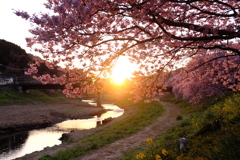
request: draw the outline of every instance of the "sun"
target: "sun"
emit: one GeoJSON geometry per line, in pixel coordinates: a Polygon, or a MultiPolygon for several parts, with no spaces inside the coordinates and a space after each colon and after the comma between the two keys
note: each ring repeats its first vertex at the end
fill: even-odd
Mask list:
{"type": "Polygon", "coordinates": [[[137,69],[137,65],[135,64],[130,63],[129,59],[125,56],[120,56],[113,68],[112,74],[111,77],[115,83],[119,84],[123,83],[126,79],[130,79],[130,77],[132,77],[133,72],[137,69]]]}

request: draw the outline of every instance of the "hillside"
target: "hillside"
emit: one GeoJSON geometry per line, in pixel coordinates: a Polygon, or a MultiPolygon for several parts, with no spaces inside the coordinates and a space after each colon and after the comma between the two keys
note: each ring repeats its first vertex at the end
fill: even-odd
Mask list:
{"type": "MultiPolygon", "coordinates": [[[[23,73],[29,68],[29,63],[35,62],[34,61],[34,55],[27,53],[26,52],[26,51],[19,46],[13,43],[3,40],[0,39],[0,72],[2,76],[9,77],[18,77],[27,76],[23,73]]],[[[60,75],[63,73],[57,69],[59,67],[54,67],[54,69],[50,69],[44,64],[46,63],[41,63],[39,67],[38,68],[38,73],[34,75],[38,75],[47,74],[54,75],[52,74],[60,75]]]]}
{"type": "Polygon", "coordinates": [[[30,55],[26,53],[26,51],[19,46],[10,42],[4,40],[0,40],[0,71],[3,75],[8,76],[16,76],[23,75],[24,73],[24,69],[28,68],[28,64],[31,60],[31,56],[30,55]]]}

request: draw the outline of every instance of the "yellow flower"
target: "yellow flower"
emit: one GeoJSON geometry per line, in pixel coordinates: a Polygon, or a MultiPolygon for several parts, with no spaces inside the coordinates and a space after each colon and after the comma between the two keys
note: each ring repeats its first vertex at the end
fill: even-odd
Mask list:
{"type": "Polygon", "coordinates": [[[168,152],[164,149],[162,149],[162,153],[165,157],[166,156],[168,152]]]}
{"type": "Polygon", "coordinates": [[[198,157],[197,160],[206,160],[206,159],[202,157],[198,157]]]}
{"type": "Polygon", "coordinates": [[[159,155],[157,155],[155,156],[156,160],[162,160],[161,156],[159,155]]]}
{"type": "Polygon", "coordinates": [[[135,156],[137,157],[134,158],[138,159],[142,159],[147,156],[143,153],[141,153],[135,156]]]}
{"type": "Polygon", "coordinates": [[[147,138],[146,141],[147,144],[150,145],[151,145],[153,140],[151,138],[147,138]]]}

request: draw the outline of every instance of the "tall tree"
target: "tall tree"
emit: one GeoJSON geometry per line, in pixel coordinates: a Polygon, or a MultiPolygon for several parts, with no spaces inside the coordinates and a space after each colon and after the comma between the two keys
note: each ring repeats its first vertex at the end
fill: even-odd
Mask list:
{"type": "Polygon", "coordinates": [[[240,85],[239,78],[240,74],[240,59],[236,56],[229,57],[217,58],[221,53],[216,54],[215,52],[210,54],[206,54],[205,57],[201,56],[196,56],[189,62],[185,68],[181,69],[181,71],[175,75],[168,81],[173,87],[173,92],[177,98],[181,98],[186,99],[193,103],[198,103],[208,97],[211,97],[215,95],[224,95],[224,92],[231,89],[237,91],[235,88],[240,85]],[[205,62],[209,62],[205,64],[205,62]]]}
{"type": "MultiPolygon", "coordinates": [[[[237,0],[48,0],[45,4],[46,8],[53,10],[52,14],[46,13],[30,15],[24,11],[15,11],[16,15],[28,20],[36,26],[29,31],[34,35],[27,39],[28,45],[38,51],[47,59],[51,59],[53,63],[65,63],[67,67],[65,70],[66,75],[70,75],[71,70],[66,70],[72,68],[76,60],[82,69],[79,73],[81,76],[81,80],[87,82],[73,93],[78,94],[89,89],[92,83],[88,82],[89,78],[92,80],[97,81],[99,77],[88,73],[97,73],[101,74],[104,70],[110,70],[112,64],[120,55],[126,55],[130,57],[131,61],[139,64],[140,68],[135,76],[140,76],[144,79],[138,78],[139,83],[135,83],[137,87],[133,91],[136,99],[140,100],[142,95],[154,96],[156,88],[164,83],[163,71],[172,69],[184,59],[199,56],[203,57],[207,54],[216,50],[221,50],[221,54],[215,56],[214,59],[225,57],[234,57],[239,59],[240,53],[239,39],[240,35],[240,2],[237,0]]],[[[69,86],[68,89],[72,89],[73,82],[64,81],[69,86]]],[[[239,90],[240,86],[235,86],[235,89],[239,90]]],[[[229,72],[224,76],[231,76],[229,72]]],[[[65,93],[71,94],[71,90],[65,93]]]]}

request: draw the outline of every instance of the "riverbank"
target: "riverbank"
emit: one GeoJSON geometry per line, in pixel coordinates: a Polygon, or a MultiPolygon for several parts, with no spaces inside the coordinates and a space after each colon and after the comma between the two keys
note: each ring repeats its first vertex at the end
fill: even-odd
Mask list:
{"type": "MultiPolygon", "coordinates": [[[[69,134],[69,138],[67,142],[57,146],[45,148],[44,150],[30,154],[26,155],[23,157],[19,158],[19,160],[23,160],[36,159],[40,158],[41,160],[60,159],[83,159],[89,156],[97,159],[99,158],[95,152],[100,154],[101,148],[105,148],[105,146],[111,146],[112,143],[125,142],[117,144],[120,148],[123,147],[127,149],[128,145],[131,145],[132,147],[136,146],[140,143],[145,141],[144,137],[152,137],[156,135],[153,133],[159,133],[159,130],[152,131],[152,127],[160,126],[158,124],[169,120],[168,116],[170,113],[173,117],[177,116],[174,114],[172,115],[172,112],[177,113],[177,109],[170,107],[165,110],[167,114],[159,123],[158,119],[163,114],[165,115],[162,105],[159,103],[148,104],[140,103],[139,104],[121,105],[119,106],[125,110],[123,115],[117,118],[115,118],[110,122],[105,125],[95,128],[87,130],[81,130],[72,132],[69,134]],[[154,126],[148,126],[157,120],[154,126]],[[127,137],[133,137],[131,143],[127,137]],[[94,155],[88,155],[91,150],[94,155]],[[135,141],[140,141],[136,144],[135,141]],[[144,130],[144,132],[140,131],[144,130]],[[138,135],[135,137],[134,135],[138,135]],[[169,111],[170,108],[172,109],[169,111]]],[[[107,147],[108,149],[106,154],[110,154],[111,156],[116,155],[117,157],[122,156],[123,152],[116,152],[116,147],[107,147]]],[[[173,123],[169,122],[162,125],[161,123],[162,127],[167,126],[161,131],[163,132],[173,123]]],[[[175,117],[172,121],[176,122],[175,117]]],[[[117,101],[122,104],[123,101],[117,101]]],[[[105,159],[106,157],[102,158],[105,159]]]]}
{"type": "Polygon", "coordinates": [[[95,107],[83,102],[77,98],[73,99],[62,97],[62,100],[58,100],[59,96],[54,102],[54,100],[49,103],[45,103],[43,102],[39,103],[32,100],[30,104],[20,105],[0,105],[0,134],[4,134],[6,133],[13,132],[21,130],[35,129],[50,126],[53,124],[60,122],[66,119],[87,118],[105,112],[104,108],[95,107]]]}
{"type": "MultiPolygon", "coordinates": [[[[152,137],[156,150],[153,152],[162,156],[162,149],[166,149],[168,153],[167,158],[172,159],[192,159],[205,159],[201,157],[206,150],[199,150],[199,145],[202,148],[206,147],[204,142],[211,142],[211,146],[218,147],[217,143],[224,147],[217,150],[211,150],[211,148],[206,148],[211,157],[215,156],[215,159],[219,159],[219,157],[225,157],[224,159],[231,157],[232,154],[239,158],[238,149],[239,151],[239,126],[238,124],[239,110],[240,98],[239,93],[225,97],[219,98],[214,103],[213,98],[201,104],[195,105],[190,105],[185,101],[172,98],[164,99],[171,103],[161,102],[165,109],[163,116],[161,113],[159,103],[143,104],[120,105],[125,111],[123,116],[115,119],[103,126],[88,130],[75,131],[70,133],[67,142],[57,146],[44,148],[44,150],[23,156],[18,160],[27,160],[31,159],[35,160],[78,159],[84,160],[91,159],[110,159],[123,159],[121,160],[133,159],[138,154],[149,154],[152,148],[147,149],[145,140],[152,137]],[[186,152],[181,152],[179,149],[179,136],[187,138],[189,142],[186,148],[186,152]],[[219,124],[219,121],[225,127],[219,128],[214,128],[211,125],[219,124]],[[230,142],[234,144],[230,147],[224,142],[230,142]],[[225,114],[223,111],[227,109],[230,114],[225,114]],[[219,113],[221,113],[220,117],[226,116],[225,118],[219,119],[219,113]],[[227,150],[231,150],[230,155],[225,152],[227,150]],[[215,137],[219,137],[222,139],[215,139],[215,137]],[[152,122],[147,122],[150,118],[152,122]],[[232,123],[234,119],[237,123],[232,123]],[[184,113],[180,112],[183,108],[184,113]]],[[[117,102],[122,102],[125,100],[120,100],[117,102]]]]}
{"type": "MultiPolygon", "coordinates": [[[[22,160],[37,159],[43,157],[40,159],[52,159],[48,156],[53,156],[53,159],[60,156],[63,159],[70,159],[74,157],[83,158],[90,157],[99,157],[95,154],[91,155],[86,154],[90,151],[93,151],[98,153],[103,151],[99,148],[101,148],[108,145],[118,143],[117,145],[123,148],[127,148],[130,146],[123,146],[129,143],[128,135],[129,136],[133,137],[131,145],[133,147],[140,144],[135,141],[141,142],[145,142],[145,137],[151,137],[155,136],[153,132],[157,134],[160,130],[152,130],[153,127],[156,128],[160,123],[162,127],[166,126],[162,132],[166,131],[167,127],[172,125],[171,121],[165,124],[162,123],[169,120],[165,115],[161,122],[156,122],[155,124],[156,126],[146,127],[162,115],[163,109],[159,103],[154,104],[143,104],[119,105],[125,109],[124,115],[120,117],[113,120],[107,124],[100,127],[95,128],[87,130],[83,130],[75,131],[69,134],[67,142],[60,145],[45,148],[44,150],[35,152],[24,156],[18,159],[22,160]],[[133,135],[133,134],[138,132],[137,137],[133,135]],[[123,144],[122,141],[117,141],[121,139],[125,142],[123,144]],[[144,132],[139,132],[144,129],[144,132]],[[146,129],[143,128],[145,125],[146,129]],[[81,155],[86,155],[83,157],[81,155]]],[[[51,117],[56,120],[67,117],[65,115],[72,116],[81,116],[80,114],[84,113],[86,115],[87,113],[91,114],[97,110],[94,110],[99,108],[94,108],[87,106],[83,107],[79,105],[79,101],[77,99],[73,99],[69,102],[62,102],[59,104],[54,103],[50,104],[45,104],[23,105],[27,107],[20,112],[17,112],[18,115],[13,118],[29,113],[32,117],[31,124],[36,119],[40,120],[43,119],[50,121],[51,117]],[[84,112],[84,108],[86,108],[87,112],[84,112]],[[76,108],[81,110],[80,113],[76,108]]],[[[124,151],[124,150],[115,154],[115,147],[107,147],[106,153],[114,153],[117,157],[121,157],[124,151]]],[[[177,114],[177,109],[173,108],[169,113],[167,108],[166,112],[168,115],[174,111],[177,114]]],[[[6,106],[7,107],[13,108],[13,112],[19,109],[16,105],[14,110],[14,105],[6,106]]],[[[20,120],[25,118],[29,120],[28,116],[20,118],[20,120]]],[[[171,117],[173,117],[173,122],[177,122],[174,120],[175,114],[171,117]]],[[[123,102],[122,100],[117,103],[123,102]]]]}

